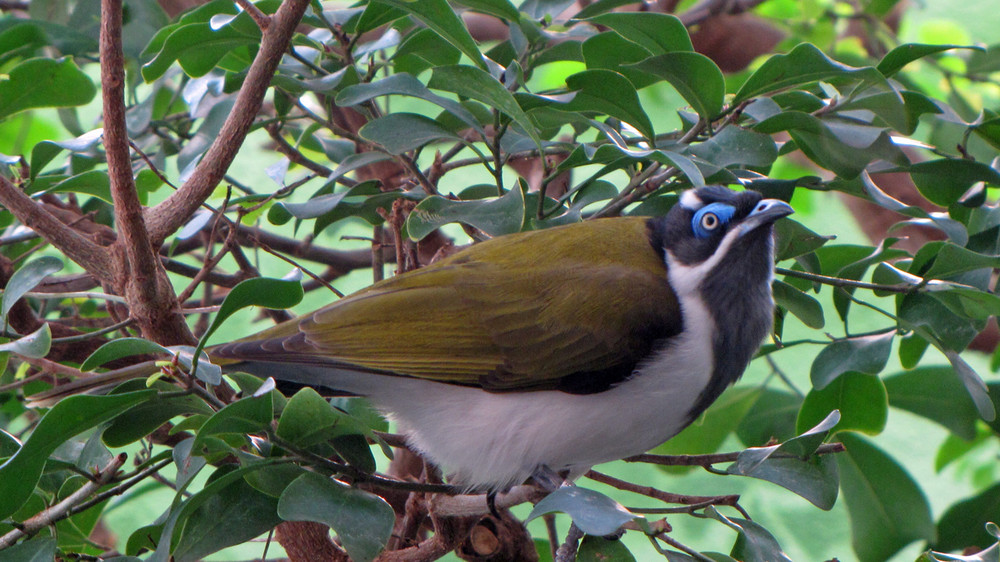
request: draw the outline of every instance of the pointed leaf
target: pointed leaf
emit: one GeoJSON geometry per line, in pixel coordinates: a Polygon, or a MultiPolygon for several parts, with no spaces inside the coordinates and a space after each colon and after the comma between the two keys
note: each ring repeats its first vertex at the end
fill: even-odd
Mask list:
{"type": "Polygon", "coordinates": [[[485,71],[468,65],[452,65],[435,68],[428,84],[430,88],[452,92],[471,99],[479,101],[504,113],[523,129],[536,143],[541,143],[533,124],[512,95],[498,80],[485,71]]]}
{"type": "Polygon", "coordinates": [[[91,371],[111,361],[131,356],[149,354],[170,353],[166,348],[149,340],[141,338],[130,337],[112,340],[106,343],[92,353],[80,366],[81,371],[91,371]]]}
{"type": "Polygon", "coordinates": [[[378,96],[389,95],[403,95],[418,98],[438,105],[470,126],[482,132],[478,121],[472,113],[456,101],[434,94],[422,83],[413,76],[403,73],[397,73],[376,82],[356,84],[343,89],[337,96],[336,101],[338,106],[350,106],[357,105],[378,96]]]}
{"type": "Polygon", "coordinates": [[[381,146],[391,154],[400,154],[420,147],[428,143],[444,139],[451,141],[461,141],[460,137],[453,132],[446,129],[433,119],[417,114],[400,112],[389,114],[367,123],[359,130],[359,134],[364,138],[381,146]]]}
{"type": "Polygon", "coordinates": [[[485,69],[486,65],[484,58],[480,52],[477,45],[459,16],[452,9],[446,0],[423,0],[417,1],[395,0],[377,0],[377,2],[397,9],[409,14],[429,27],[456,47],[472,60],[475,65],[485,69]]]}
{"type": "Polygon", "coordinates": [[[845,372],[854,371],[871,375],[877,375],[886,366],[891,350],[892,340],[895,335],[895,330],[885,333],[844,339],[833,342],[825,347],[813,361],[810,373],[810,377],[815,388],[822,389],[845,372]]]}
{"type": "Polygon", "coordinates": [[[525,205],[523,193],[519,187],[515,187],[501,197],[489,199],[464,201],[456,201],[437,196],[427,197],[412,210],[406,222],[407,232],[411,239],[419,240],[441,226],[449,223],[460,222],[479,229],[491,236],[498,236],[520,231],[523,225],[525,205]]]}
{"type": "Polygon", "coordinates": [[[5,519],[15,512],[29,498],[34,487],[33,483],[38,481],[47,458],[63,443],[78,434],[113,418],[123,412],[155,395],[155,389],[122,394],[103,396],[75,395],[62,400],[45,413],[21,448],[0,467],[0,519],[5,519]]]}
{"type": "Polygon", "coordinates": [[[967,440],[973,439],[976,435],[976,421],[979,415],[975,405],[961,381],[955,375],[954,369],[946,367],[919,367],[913,370],[901,372],[883,379],[891,406],[903,409],[924,417],[947,428],[953,433],[967,440]]]}
{"type": "Polygon", "coordinates": [[[854,551],[861,562],[881,562],[887,560],[904,546],[915,540],[934,541],[935,531],[928,502],[920,487],[897,462],[869,441],[853,434],[841,434],[840,438],[846,448],[846,453],[838,455],[842,491],[850,518],[854,551]]]}
{"type": "Polygon", "coordinates": [[[816,299],[793,286],[776,279],[772,283],[772,292],[776,303],[798,317],[806,326],[816,329],[821,329],[825,323],[822,307],[816,299]]]}
{"type": "Polygon", "coordinates": [[[853,77],[869,83],[885,83],[885,78],[876,69],[869,67],[857,68],[842,64],[831,59],[814,45],[804,43],[795,47],[787,54],[774,55],[762,64],[744,83],[731,103],[736,104],[760,95],[821,80],[828,80],[840,77],[853,77]]]}
{"type": "Polygon", "coordinates": [[[595,69],[576,73],[566,78],[567,87],[576,91],[575,97],[564,106],[567,111],[596,112],[614,117],[634,127],[647,139],[653,138],[654,134],[652,123],[644,110],[631,82],[621,74],[609,70],[595,69]]]}
{"type": "Polygon", "coordinates": [[[964,47],[959,45],[938,45],[907,43],[894,48],[885,55],[876,67],[878,71],[888,78],[896,73],[909,63],[924,57],[944,51],[964,47]]]}
{"type": "Polygon", "coordinates": [[[880,379],[876,377],[856,372],[846,372],[822,389],[815,388],[808,393],[803,402],[796,425],[799,431],[811,427],[835,410],[839,410],[841,415],[836,431],[858,431],[873,435],[880,433],[886,426],[888,415],[888,401],[885,388],[880,379]]]}
{"type": "Polygon", "coordinates": [[[23,110],[40,107],[63,107],[84,105],[90,102],[96,94],[96,89],[90,77],[78,68],[68,56],[59,59],[43,58],[31,59],[20,63],[5,73],[4,79],[0,81],[0,120],[23,110]]]}
{"type": "MultiPolygon", "coordinates": [[[[668,81],[690,105],[700,117],[707,121],[721,113],[725,91],[725,82],[721,71],[712,60],[698,53],[688,52],[673,52],[652,57],[640,62],[628,65],[628,67],[652,74],[668,81]]],[[[724,130],[736,129],[731,127],[724,130]]]]}
{"type": "Polygon", "coordinates": [[[743,562],[791,562],[790,558],[784,553],[780,545],[770,532],[755,522],[737,518],[729,518],[721,514],[714,507],[710,507],[705,510],[707,515],[721,522],[737,531],[739,536],[731,554],[737,559],[743,562]]]}
{"type": "Polygon", "coordinates": [[[390,536],[395,518],[392,508],[380,497],[361,491],[315,473],[307,473],[294,480],[282,493],[278,505],[278,514],[286,521],[313,521],[328,525],[336,532],[352,560],[369,562],[375,558],[384,547],[390,536]]]}
{"type": "Polygon", "coordinates": [[[561,512],[570,515],[576,525],[586,534],[601,536],[611,535],[619,530],[622,526],[638,517],[611,498],[595,491],[575,486],[563,486],[554,491],[536,504],[525,521],[526,523],[537,517],[548,513],[561,512]]]}
{"type": "Polygon", "coordinates": [[[678,17],[672,15],[656,12],[611,12],[591,17],[587,21],[592,24],[600,26],[605,26],[612,29],[624,38],[641,46],[654,55],[679,51],[692,52],[693,48],[690,38],[684,25],[678,17]]]}
{"type": "Polygon", "coordinates": [[[28,262],[14,272],[11,276],[3,292],[0,310],[0,324],[6,324],[6,317],[10,310],[18,300],[37,286],[44,278],[53,273],[60,271],[63,267],[63,262],[58,257],[44,256],[28,262]]]}

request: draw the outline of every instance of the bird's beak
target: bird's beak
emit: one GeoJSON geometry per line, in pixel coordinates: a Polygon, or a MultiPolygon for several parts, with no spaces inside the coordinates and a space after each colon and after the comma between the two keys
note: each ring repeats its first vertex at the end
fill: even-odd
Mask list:
{"type": "Polygon", "coordinates": [[[740,236],[744,235],[762,226],[770,224],[779,219],[794,213],[794,209],[787,203],[783,201],[775,199],[764,199],[759,202],[755,208],[739,226],[740,232],[740,236]]]}

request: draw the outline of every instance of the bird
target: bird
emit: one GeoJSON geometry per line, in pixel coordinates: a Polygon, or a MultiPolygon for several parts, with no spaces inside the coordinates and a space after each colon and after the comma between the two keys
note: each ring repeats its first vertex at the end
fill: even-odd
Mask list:
{"type": "Polygon", "coordinates": [[[739,378],[772,328],[773,222],[794,212],[789,203],[750,191],[711,185],[684,191],[667,214],[657,217],[613,217],[500,236],[483,241],[427,266],[391,277],[317,310],[247,337],[209,349],[213,361],[293,387],[309,386],[325,394],[364,396],[396,425],[410,447],[444,470],[449,483],[468,491],[495,493],[541,476],[559,475],[571,482],[594,465],[643,453],[670,439],[693,421],[739,378]]]}

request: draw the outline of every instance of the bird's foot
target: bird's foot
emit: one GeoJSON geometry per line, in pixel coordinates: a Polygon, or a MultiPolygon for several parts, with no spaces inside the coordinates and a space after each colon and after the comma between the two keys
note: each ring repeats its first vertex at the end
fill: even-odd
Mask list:
{"type": "Polygon", "coordinates": [[[536,484],[547,492],[552,492],[564,485],[568,484],[566,478],[558,472],[554,470],[546,465],[541,465],[535,469],[532,475],[532,479],[536,484]]]}

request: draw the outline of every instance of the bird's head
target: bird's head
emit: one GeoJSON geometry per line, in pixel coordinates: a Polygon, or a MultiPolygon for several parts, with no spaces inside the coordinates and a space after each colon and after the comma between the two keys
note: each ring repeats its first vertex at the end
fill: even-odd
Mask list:
{"type": "Polygon", "coordinates": [[[654,228],[660,230],[659,237],[676,291],[696,290],[708,276],[720,274],[734,278],[738,287],[754,281],[770,280],[772,266],[772,226],[775,221],[794,212],[789,204],[776,199],[766,199],[757,192],[748,190],[737,192],[718,185],[684,191],[679,202],[654,228]]]}

